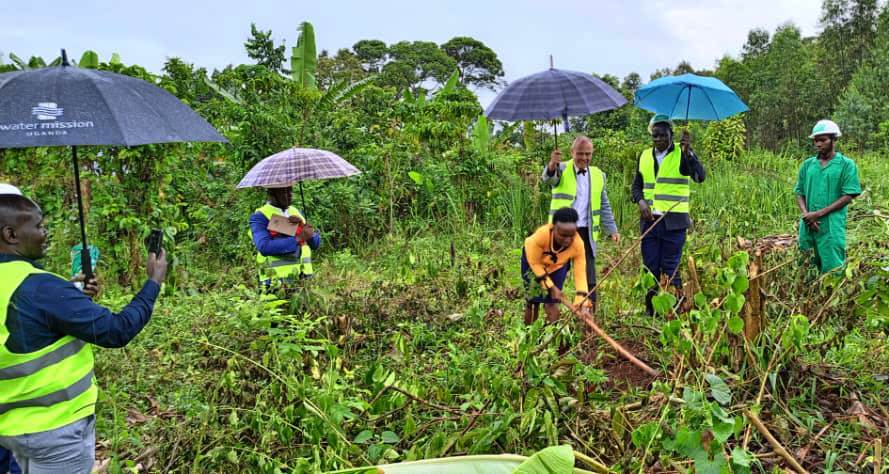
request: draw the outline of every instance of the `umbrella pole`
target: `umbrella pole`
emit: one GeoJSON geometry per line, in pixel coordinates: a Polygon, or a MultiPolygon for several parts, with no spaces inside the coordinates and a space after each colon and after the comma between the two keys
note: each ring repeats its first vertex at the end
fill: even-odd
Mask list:
{"type": "Polygon", "coordinates": [[[85,276],[85,283],[93,278],[91,258],[87,242],[83,205],[81,191],[79,169],[78,161],[77,157],[76,146],[72,146],[72,159],[74,170],[75,186],[78,208],[80,230],[81,234],[81,265],[82,271],[85,276]]]}
{"type": "Polygon", "coordinates": [[[302,204],[302,212],[304,217],[308,220],[308,216],[307,209],[306,207],[304,194],[302,181],[299,182],[300,193],[302,204]]]}
{"type": "Polygon", "coordinates": [[[554,143],[556,151],[559,147],[558,144],[558,140],[557,121],[553,119],[552,126],[553,124],[554,138],[554,143]]]}

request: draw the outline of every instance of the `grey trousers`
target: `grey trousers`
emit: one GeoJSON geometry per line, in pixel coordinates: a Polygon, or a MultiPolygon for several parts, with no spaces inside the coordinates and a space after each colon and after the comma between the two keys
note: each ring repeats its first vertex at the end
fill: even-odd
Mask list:
{"type": "Polygon", "coordinates": [[[10,450],[22,470],[23,474],[91,474],[95,459],[95,414],[53,430],[8,437],[0,437],[0,445],[10,450]]]}

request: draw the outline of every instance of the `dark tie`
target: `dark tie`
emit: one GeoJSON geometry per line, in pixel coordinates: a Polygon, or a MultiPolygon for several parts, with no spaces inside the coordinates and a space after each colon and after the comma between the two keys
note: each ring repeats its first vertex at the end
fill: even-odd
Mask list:
{"type": "Polygon", "coordinates": [[[587,173],[587,169],[582,169],[577,172],[578,175],[585,175],[587,173]]]}

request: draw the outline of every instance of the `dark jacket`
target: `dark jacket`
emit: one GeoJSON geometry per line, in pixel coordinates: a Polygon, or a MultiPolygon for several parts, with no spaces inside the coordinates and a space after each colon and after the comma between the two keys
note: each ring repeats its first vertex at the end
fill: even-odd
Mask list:
{"type": "MultiPolygon", "coordinates": [[[[703,182],[706,176],[705,169],[696,155],[690,148],[689,152],[681,157],[680,164],[680,173],[684,176],[688,176],[695,182],[699,183],[703,182]]],[[[688,213],[682,213],[668,212],[663,221],[666,226],[667,230],[674,230],[685,229],[690,226],[691,221],[688,213]]],[[[636,175],[631,187],[631,194],[633,202],[638,204],[640,200],[644,199],[643,188],[643,178],[640,172],[638,171],[639,167],[637,159],[636,175]]],[[[656,175],[659,168],[658,160],[654,160],[654,169],[656,175]]],[[[676,145],[672,144],[668,150],[668,153],[672,152],[676,145]]],[[[652,153],[656,152],[653,148],[652,153]]]]}

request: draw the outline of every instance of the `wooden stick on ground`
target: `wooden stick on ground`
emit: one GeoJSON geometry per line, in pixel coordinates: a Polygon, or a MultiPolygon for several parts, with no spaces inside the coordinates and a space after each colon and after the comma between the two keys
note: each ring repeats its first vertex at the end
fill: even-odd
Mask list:
{"type": "MultiPolygon", "coordinates": [[[[589,317],[584,318],[563,298],[560,303],[565,305],[571,312],[582,320],[599,336],[606,340],[619,354],[650,375],[654,377],[659,377],[660,373],[643,362],[609,336],[589,317]]],[[[639,248],[635,245],[639,242],[654,229],[657,224],[667,215],[664,213],[650,225],[648,229],[634,241],[634,245],[631,245],[623,254],[605,273],[597,282],[594,288],[590,289],[578,306],[582,306],[589,298],[624,260],[631,252],[635,248],[639,248]]],[[[678,202],[668,209],[668,212],[674,208],[678,202]]]]}
{"type": "Polygon", "coordinates": [[[660,372],[652,368],[637,358],[630,352],[613,339],[607,334],[595,323],[591,317],[578,311],[562,297],[561,304],[568,308],[573,314],[579,318],[597,334],[598,336],[602,338],[618,352],[622,356],[642,370],[654,377],[660,377],[660,372]]]}
{"type": "Polygon", "coordinates": [[[882,458],[882,438],[877,437],[874,442],[874,460],[873,464],[874,468],[874,474],[880,474],[881,470],[882,458]]]}
{"type": "Polygon", "coordinates": [[[748,419],[771,445],[775,452],[781,456],[798,474],[809,474],[799,463],[780,443],[770,432],[758,417],[748,409],[746,408],[742,411],[748,419]]]}

